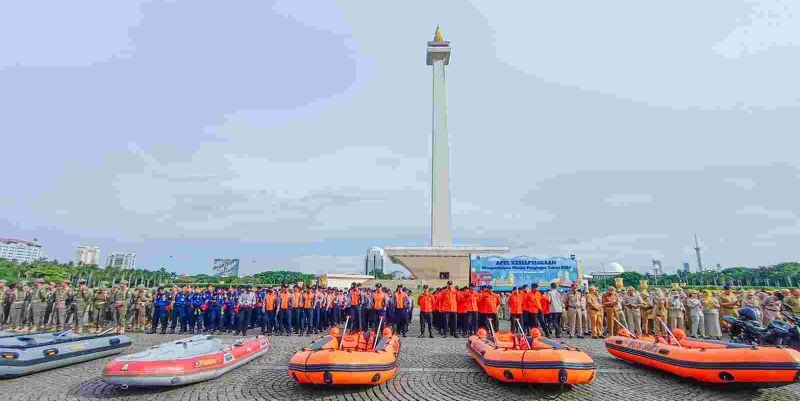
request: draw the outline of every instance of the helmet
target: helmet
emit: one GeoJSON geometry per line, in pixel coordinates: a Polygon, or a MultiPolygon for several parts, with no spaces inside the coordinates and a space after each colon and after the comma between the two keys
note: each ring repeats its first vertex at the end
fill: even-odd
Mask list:
{"type": "Polygon", "coordinates": [[[679,339],[677,340],[682,340],[687,338],[686,334],[683,330],[679,328],[676,328],[672,330],[672,332],[675,338],[679,339]]]}
{"type": "Polygon", "coordinates": [[[531,328],[530,331],[531,337],[535,339],[540,338],[541,336],[541,331],[537,328],[531,328]]]}
{"type": "Polygon", "coordinates": [[[738,311],[739,315],[746,320],[758,320],[756,312],[751,308],[747,307],[743,307],[745,308],[740,308],[738,311]]]}

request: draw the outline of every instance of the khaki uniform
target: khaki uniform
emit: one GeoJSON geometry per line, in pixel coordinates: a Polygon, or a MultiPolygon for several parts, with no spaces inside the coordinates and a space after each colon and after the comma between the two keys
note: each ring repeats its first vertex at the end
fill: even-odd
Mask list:
{"type": "Polygon", "coordinates": [[[642,298],[639,294],[635,293],[632,295],[626,294],[622,296],[623,304],[627,319],[629,331],[635,335],[642,335],[641,320],[641,311],[640,306],[643,302],[642,298]]]}
{"type": "Polygon", "coordinates": [[[27,312],[32,294],[31,291],[25,291],[20,287],[10,292],[7,296],[11,297],[11,305],[9,321],[10,328],[14,330],[22,330],[27,324],[27,319],[28,315],[27,312]]]}
{"type": "Polygon", "coordinates": [[[653,327],[655,335],[662,335],[662,336],[667,334],[663,324],[661,322],[667,323],[667,319],[668,311],[666,303],[666,298],[662,296],[660,297],[654,297],[653,312],[654,317],[653,322],[653,327]]]}
{"type": "Polygon", "coordinates": [[[680,299],[676,298],[672,298],[667,301],[668,302],[669,318],[669,326],[671,331],[677,328],[684,328],[684,307],[683,303],[680,299]]]}
{"type": "Polygon", "coordinates": [[[45,314],[47,307],[47,302],[49,293],[49,289],[43,285],[32,290],[32,295],[31,304],[28,313],[28,325],[31,331],[37,331],[41,325],[44,329],[45,323],[45,314]]]}
{"type": "Polygon", "coordinates": [[[606,318],[606,326],[608,329],[608,333],[610,337],[616,335],[619,329],[618,325],[614,319],[617,318],[617,310],[616,306],[618,301],[618,295],[615,293],[605,292],[602,296],[602,303],[604,310],[606,318]]]}
{"type": "Polygon", "coordinates": [[[725,316],[729,316],[738,317],[738,307],[739,301],[734,293],[726,294],[724,292],[719,295],[719,300],[721,307],[721,313],[720,319],[725,316]],[[725,306],[726,302],[728,304],[736,304],[732,306],[725,306]]]}
{"type": "Polygon", "coordinates": [[[602,306],[600,303],[598,295],[593,293],[589,293],[586,298],[589,312],[589,318],[591,319],[592,337],[604,337],[603,322],[603,315],[602,306]]]}
{"type": "Polygon", "coordinates": [[[650,322],[653,318],[653,307],[650,294],[647,291],[643,290],[640,294],[644,305],[641,309],[641,323],[642,331],[645,335],[649,335],[651,333],[650,322]]]}
{"type": "Polygon", "coordinates": [[[582,336],[583,334],[583,310],[584,300],[582,294],[579,292],[569,292],[567,295],[567,303],[566,301],[570,337],[575,335],[582,336]]]}
{"type": "Polygon", "coordinates": [[[785,303],[790,306],[792,311],[796,316],[800,316],[800,297],[794,296],[789,296],[788,298],[787,296],[785,303]]]}

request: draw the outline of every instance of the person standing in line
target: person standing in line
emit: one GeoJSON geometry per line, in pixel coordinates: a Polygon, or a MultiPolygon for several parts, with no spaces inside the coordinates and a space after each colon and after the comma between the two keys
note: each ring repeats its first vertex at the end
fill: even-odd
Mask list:
{"type": "Polygon", "coordinates": [[[511,331],[515,333],[519,332],[519,329],[517,325],[518,321],[522,327],[522,296],[519,291],[518,287],[513,287],[512,292],[507,301],[509,307],[510,315],[511,327],[511,331]]]}
{"type": "MultiPolygon", "coordinates": [[[[457,306],[456,291],[452,288],[453,282],[448,280],[446,288],[442,290],[441,295],[440,308],[442,312],[444,323],[445,321],[445,330],[449,330],[449,334],[455,338],[459,338],[456,328],[456,312],[457,306]]],[[[444,338],[447,338],[448,331],[445,331],[444,338]]]]}
{"type": "Polygon", "coordinates": [[[423,338],[425,335],[425,329],[427,325],[429,338],[433,338],[432,329],[432,316],[434,301],[434,296],[429,292],[429,287],[426,283],[423,287],[423,292],[419,295],[417,300],[420,310],[420,314],[419,318],[420,322],[420,334],[419,338],[423,338]]]}
{"type": "Polygon", "coordinates": [[[252,310],[255,304],[256,297],[252,290],[252,286],[247,285],[244,292],[239,295],[239,316],[237,317],[238,325],[237,331],[234,335],[241,333],[242,336],[246,336],[249,326],[248,326],[251,318],[252,310]]]}
{"type": "Polygon", "coordinates": [[[523,319],[525,332],[528,333],[531,328],[537,328],[541,325],[538,319],[538,307],[536,301],[535,292],[528,288],[528,285],[523,285],[522,290],[522,297],[523,319]]]}
{"type": "Polygon", "coordinates": [[[154,301],[154,313],[152,321],[152,327],[149,333],[152,334],[156,334],[160,322],[161,326],[161,334],[166,334],[167,326],[167,319],[166,308],[170,306],[171,301],[169,295],[164,290],[164,286],[159,286],[154,301]]]}
{"type": "Polygon", "coordinates": [[[670,299],[668,305],[669,317],[669,321],[670,330],[674,330],[676,328],[684,328],[684,307],[676,291],[671,291],[670,295],[670,299]]]}
{"type": "Polygon", "coordinates": [[[718,341],[722,339],[722,335],[719,320],[719,313],[720,305],[718,300],[712,296],[712,292],[708,290],[704,290],[703,309],[706,339],[707,338],[715,337],[718,341]]]}
{"type": "Polygon", "coordinates": [[[616,320],[617,316],[617,309],[618,297],[616,290],[613,286],[609,286],[603,295],[601,300],[606,318],[606,327],[608,330],[608,336],[616,336],[619,328],[616,320]]]}
{"type": "Polygon", "coordinates": [[[551,289],[547,292],[547,296],[550,306],[550,314],[551,324],[554,326],[556,338],[560,338],[562,329],[561,324],[562,316],[564,309],[564,303],[562,297],[557,288],[557,283],[551,283],[551,289]]]}
{"type": "Polygon", "coordinates": [[[457,288],[456,294],[457,304],[457,329],[460,335],[465,336],[468,326],[467,317],[466,317],[468,305],[470,301],[469,297],[467,293],[467,287],[464,287],[460,289],[457,288]]]}
{"type": "Polygon", "coordinates": [[[567,295],[567,300],[566,307],[569,325],[569,338],[573,338],[575,336],[580,339],[584,338],[583,333],[582,320],[582,305],[584,301],[581,293],[577,291],[578,285],[572,283],[570,291],[567,295]]]}
{"type": "Polygon", "coordinates": [[[635,335],[642,335],[641,320],[641,309],[643,305],[643,301],[640,295],[636,293],[635,289],[631,286],[627,288],[627,294],[622,296],[623,304],[627,317],[626,319],[629,325],[628,330],[635,335]]]}
{"type": "Polygon", "coordinates": [[[687,301],[691,317],[691,324],[690,337],[696,337],[699,335],[704,338],[706,337],[704,316],[703,309],[703,302],[698,297],[698,292],[691,290],[689,292],[689,297],[687,301]]]}
{"type": "Polygon", "coordinates": [[[589,294],[587,296],[587,304],[590,320],[591,318],[592,339],[604,338],[603,321],[603,312],[597,287],[592,286],[589,290],[589,294]]]}
{"type": "Polygon", "coordinates": [[[348,292],[348,299],[347,299],[350,317],[352,325],[354,331],[362,329],[360,324],[361,316],[361,293],[358,289],[355,283],[351,283],[351,288],[348,292]]]}
{"type": "Polygon", "coordinates": [[[403,338],[407,337],[406,325],[406,321],[408,314],[409,303],[407,299],[405,288],[398,287],[394,295],[393,303],[394,307],[394,313],[395,333],[402,334],[403,338]]]}

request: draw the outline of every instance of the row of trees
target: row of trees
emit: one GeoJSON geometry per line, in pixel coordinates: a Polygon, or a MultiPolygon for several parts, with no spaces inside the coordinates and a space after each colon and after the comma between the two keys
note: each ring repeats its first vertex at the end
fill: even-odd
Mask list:
{"type": "MultiPolygon", "coordinates": [[[[675,274],[668,274],[655,277],[650,273],[626,272],[616,277],[622,277],[626,286],[632,286],[638,288],[640,280],[647,280],[651,286],[669,286],[673,283],[680,283],[684,285],[699,286],[721,286],[725,285],[755,287],[800,287],[800,262],[790,262],[769,266],[762,266],[757,268],[734,267],[718,271],[712,270],[700,272],[692,272],[680,271],[675,274]]],[[[590,280],[592,285],[600,286],[613,285],[613,279],[604,280],[590,280]]]]}
{"type": "Polygon", "coordinates": [[[92,287],[99,286],[102,282],[106,285],[113,285],[127,279],[131,286],[142,284],[148,287],[177,284],[205,285],[210,284],[241,285],[274,285],[284,283],[297,283],[301,282],[308,286],[313,279],[313,275],[287,271],[270,271],[258,273],[251,276],[222,278],[209,276],[204,274],[179,277],[175,271],[168,271],[164,268],[157,270],[140,269],[128,270],[112,267],[100,268],[95,265],[76,265],[71,262],[62,264],[55,260],[50,261],[41,260],[30,263],[21,263],[0,259],[0,279],[4,279],[11,283],[22,281],[30,281],[37,278],[43,278],[48,282],[54,282],[58,283],[64,280],[69,280],[73,285],[77,285],[80,279],[86,280],[88,285],[92,287]]]}

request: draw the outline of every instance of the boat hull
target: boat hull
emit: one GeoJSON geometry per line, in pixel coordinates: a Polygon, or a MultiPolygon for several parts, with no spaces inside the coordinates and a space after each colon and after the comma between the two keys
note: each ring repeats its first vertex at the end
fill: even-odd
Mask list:
{"type": "MultiPolygon", "coordinates": [[[[93,360],[121,353],[123,349],[131,345],[131,339],[125,335],[107,334],[105,335],[83,336],[75,335],[51,342],[44,342],[27,346],[0,346],[0,379],[13,378],[93,360]]],[[[4,342],[16,338],[34,337],[38,338],[51,336],[55,339],[59,333],[40,333],[32,335],[22,334],[3,337],[4,342]]]]}
{"type": "Polygon", "coordinates": [[[295,353],[291,359],[288,368],[288,374],[296,383],[314,385],[379,385],[392,379],[396,374],[398,369],[397,356],[400,346],[399,341],[396,336],[381,340],[375,350],[343,349],[338,349],[338,340],[331,336],[326,336],[311,345],[295,353]]]}
{"type": "Polygon", "coordinates": [[[467,349],[469,354],[484,370],[491,377],[502,382],[509,382],[539,384],[585,384],[590,383],[594,380],[596,373],[596,367],[590,356],[584,352],[555,342],[544,343],[540,346],[533,344],[533,350],[519,349],[497,348],[492,344],[474,335],[467,340],[467,349]]]}
{"type": "Polygon", "coordinates": [[[214,379],[263,355],[269,350],[270,345],[268,339],[262,335],[225,350],[183,358],[178,358],[166,360],[132,360],[127,357],[118,358],[108,363],[103,370],[103,381],[109,384],[118,385],[125,387],[162,386],[177,386],[195,383],[214,379]]]}
{"type": "Polygon", "coordinates": [[[746,345],[717,341],[683,340],[684,348],[662,342],[658,343],[652,338],[635,339],[621,336],[613,336],[604,341],[608,352],[618,358],[664,371],[683,377],[690,378],[709,383],[747,383],[752,385],[773,386],[786,385],[800,381],[800,352],[789,348],[765,347],[753,347],[746,345]]]}

